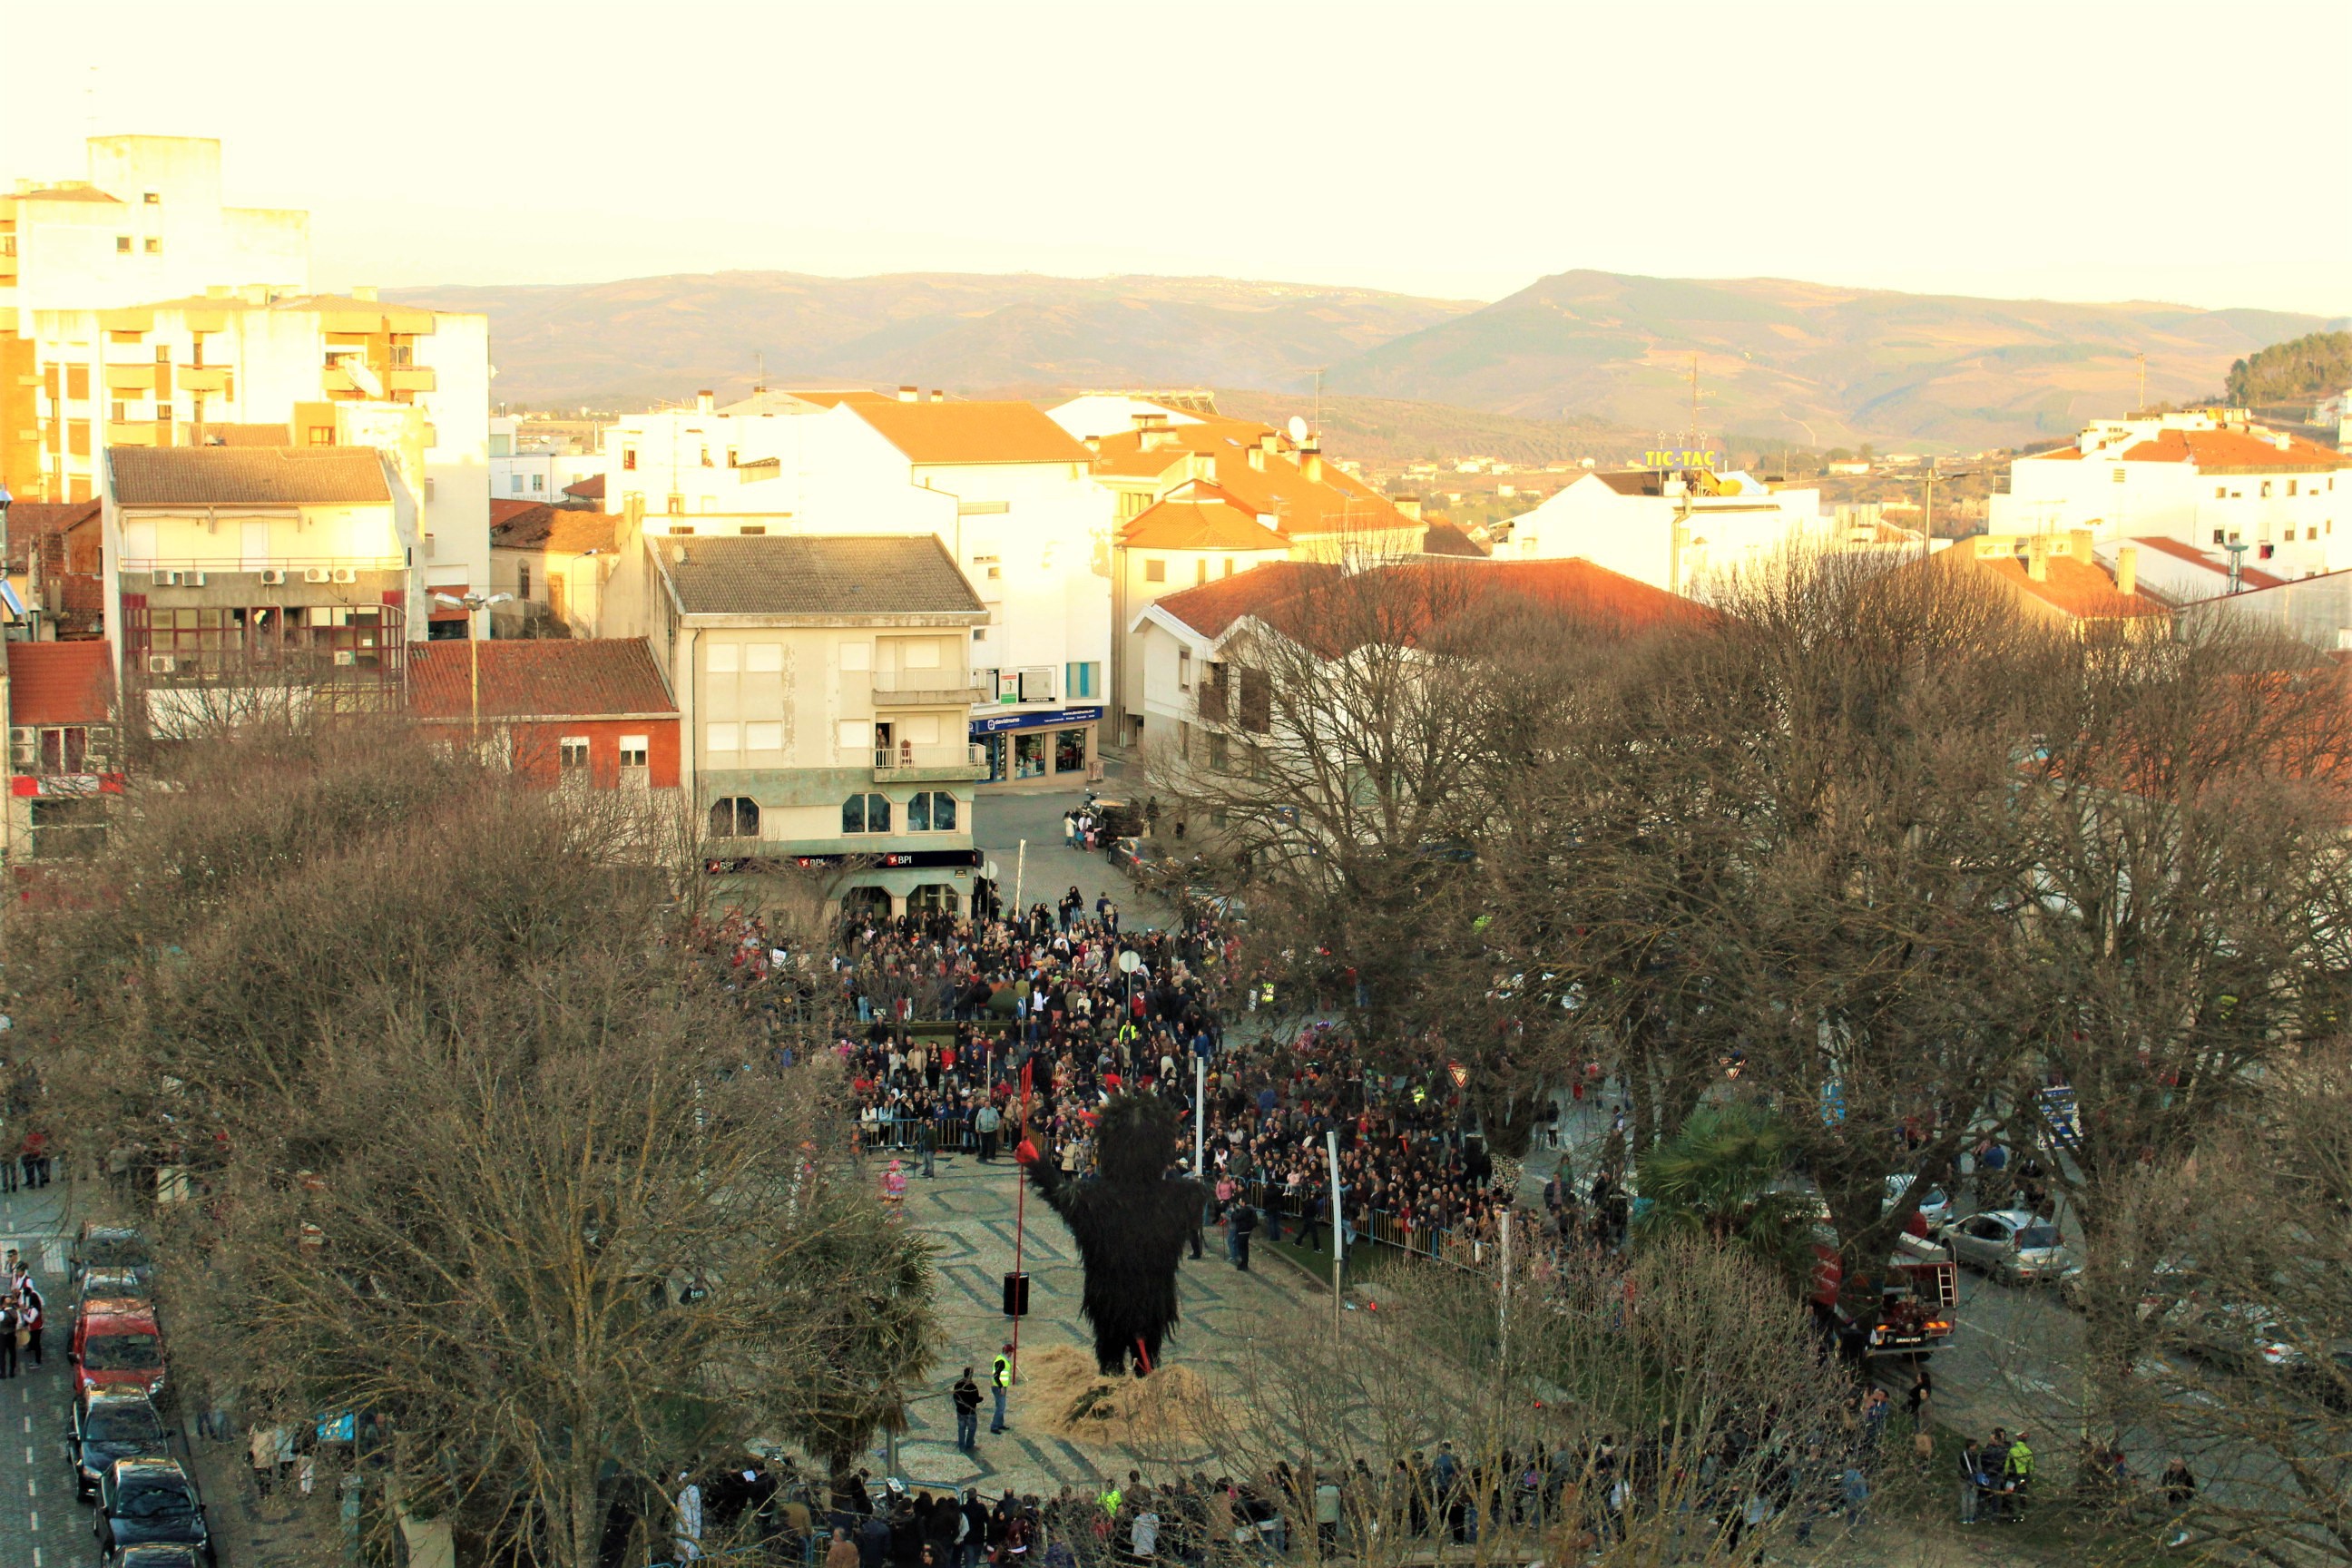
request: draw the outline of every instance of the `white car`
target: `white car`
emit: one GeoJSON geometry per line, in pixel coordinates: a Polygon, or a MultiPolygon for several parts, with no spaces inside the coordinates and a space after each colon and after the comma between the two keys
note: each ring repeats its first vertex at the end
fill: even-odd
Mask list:
{"type": "Polygon", "coordinates": [[[2059,1279],[2073,1261],[2053,1224],[2027,1210],[1987,1211],[1948,1225],[1938,1233],[1958,1261],[2014,1284],[2059,1279]]]}
{"type": "MultiPolygon", "coordinates": [[[[1948,1223],[1951,1217],[1950,1198],[1939,1188],[1929,1187],[1916,1205],[1930,1233],[1948,1223]]],[[[1907,1174],[1897,1174],[1885,1177],[1885,1194],[1882,1212],[1893,1209],[1905,1201],[1917,1178],[1907,1174]]]]}

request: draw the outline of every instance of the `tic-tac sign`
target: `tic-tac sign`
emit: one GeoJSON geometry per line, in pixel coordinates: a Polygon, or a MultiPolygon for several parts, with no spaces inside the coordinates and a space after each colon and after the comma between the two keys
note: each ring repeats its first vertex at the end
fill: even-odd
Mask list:
{"type": "Polygon", "coordinates": [[[1720,452],[1716,449],[1665,449],[1644,452],[1642,467],[1646,468],[1669,470],[1693,468],[1715,469],[1720,466],[1720,452]]]}

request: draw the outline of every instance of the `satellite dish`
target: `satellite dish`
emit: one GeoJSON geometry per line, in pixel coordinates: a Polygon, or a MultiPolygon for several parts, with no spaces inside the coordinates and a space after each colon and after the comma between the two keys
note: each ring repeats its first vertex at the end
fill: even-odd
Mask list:
{"type": "Polygon", "coordinates": [[[1303,444],[1307,437],[1308,430],[1307,423],[1302,416],[1294,415],[1287,422],[1287,433],[1294,443],[1303,444]]]}

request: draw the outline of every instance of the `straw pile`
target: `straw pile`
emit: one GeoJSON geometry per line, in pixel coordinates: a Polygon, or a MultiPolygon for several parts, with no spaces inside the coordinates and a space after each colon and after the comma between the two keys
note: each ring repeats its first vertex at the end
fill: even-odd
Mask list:
{"type": "Polygon", "coordinates": [[[1019,1396],[1026,1422],[1066,1441],[1128,1446],[1156,1441],[1192,1440],[1199,1437],[1207,1418],[1209,1396],[1202,1378],[1186,1366],[1162,1364],[1147,1378],[1103,1376],[1088,1350],[1065,1344],[1024,1353],[1020,1373],[1019,1396]]]}

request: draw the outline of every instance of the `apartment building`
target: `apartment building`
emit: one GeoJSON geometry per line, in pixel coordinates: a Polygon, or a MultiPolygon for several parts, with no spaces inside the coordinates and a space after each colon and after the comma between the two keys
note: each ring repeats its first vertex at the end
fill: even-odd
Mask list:
{"type": "Polygon", "coordinates": [[[989,774],[987,758],[967,733],[979,689],[970,659],[971,636],[990,613],[933,535],[705,535],[629,531],[625,521],[621,565],[607,586],[606,626],[616,635],[646,637],[679,705],[681,773],[718,873],[751,879],[790,866],[841,869],[840,898],[896,910],[968,908],[979,860],[971,843],[975,786],[989,774]]]}
{"type": "Polygon", "coordinates": [[[2160,536],[2197,549],[2235,554],[2247,565],[2287,580],[2321,574],[2352,563],[2352,534],[2339,546],[2332,531],[2336,520],[2352,523],[2352,457],[2256,423],[2244,409],[2205,408],[2092,423],[2067,447],[2016,458],[2010,467],[2010,493],[1992,496],[1988,531],[1996,534],[2065,534],[2086,528],[2100,543],[2160,536]]]}
{"type": "Polygon", "coordinates": [[[606,509],[619,513],[635,501],[648,515],[683,517],[751,510],[733,493],[742,485],[797,477],[803,467],[803,444],[813,434],[809,421],[848,403],[888,402],[883,395],[866,389],[761,389],[746,398],[721,406],[711,391],[698,392],[692,405],[624,416],[604,430],[602,459],[606,509]]]}
{"type": "Polygon", "coordinates": [[[408,713],[433,739],[474,747],[527,782],[547,786],[668,792],[680,786],[678,711],[663,672],[645,638],[587,640],[552,639],[491,640],[422,647],[411,650],[407,685],[408,713]]]}
{"type": "Polygon", "coordinates": [[[110,447],[102,476],[107,634],[137,717],[162,731],[282,701],[384,709],[397,704],[408,644],[426,639],[425,572],[416,502],[392,456],[372,446],[110,447]]]}
{"type": "Polygon", "coordinates": [[[4,820],[0,820],[0,858],[8,862],[77,858],[101,848],[115,799],[123,793],[124,777],[112,650],[103,639],[64,642],[12,642],[6,645],[5,705],[10,727],[9,777],[4,820]]]}
{"type": "Polygon", "coordinates": [[[46,353],[29,316],[42,310],[104,309],[203,292],[210,284],[257,283],[299,291],[309,285],[309,217],[305,212],[226,205],[223,201],[220,143],[206,138],[106,136],[89,139],[84,177],[42,181],[18,178],[0,198],[0,484],[22,500],[87,500],[91,434],[85,413],[78,435],[83,487],[77,490],[66,470],[45,455],[45,426],[34,391],[53,357],[46,353]]]}

